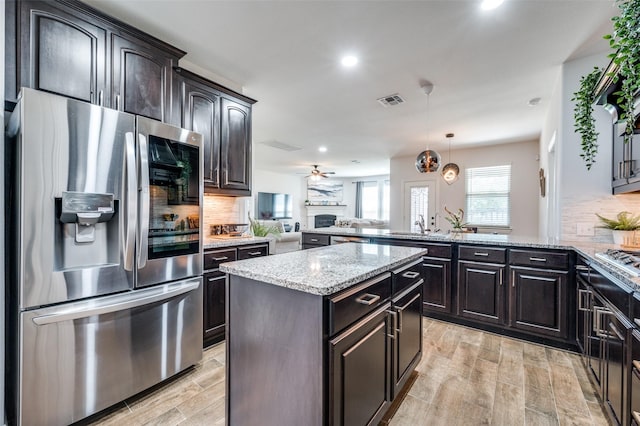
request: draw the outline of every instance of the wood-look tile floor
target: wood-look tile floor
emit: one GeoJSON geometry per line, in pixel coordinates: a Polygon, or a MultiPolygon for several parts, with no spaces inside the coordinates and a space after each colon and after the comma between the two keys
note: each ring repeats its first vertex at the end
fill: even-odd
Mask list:
{"type": "MultiPolygon", "coordinates": [[[[417,377],[390,421],[390,425],[400,426],[437,425],[542,425],[609,425],[607,417],[588,378],[579,355],[435,320],[424,318],[423,327],[424,350],[422,359],[417,368],[417,377]]],[[[225,363],[225,347],[223,342],[205,350],[203,360],[200,364],[165,384],[120,404],[112,412],[94,420],[91,425],[224,425],[225,363]]]]}

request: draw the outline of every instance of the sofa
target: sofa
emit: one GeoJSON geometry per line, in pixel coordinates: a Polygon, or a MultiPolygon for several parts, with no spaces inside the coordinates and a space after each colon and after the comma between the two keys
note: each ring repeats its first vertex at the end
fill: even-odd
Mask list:
{"type": "Polygon", "coordinates": [[[265,226],[274,227],[280,231],[280,235],[269,234],[267,237],[269,240],[269,254],[279,254],[293,251],[300,250],[302,234],[301,232],[285,232],[284,225],[279,220],[258,220],[259,223],[265,226]]]}

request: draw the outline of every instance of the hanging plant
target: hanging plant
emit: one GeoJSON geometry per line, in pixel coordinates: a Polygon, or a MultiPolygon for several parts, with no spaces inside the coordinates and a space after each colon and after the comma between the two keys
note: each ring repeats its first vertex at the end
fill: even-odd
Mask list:
{"type": "Polygon", "coordinates": [[[640,0],[616,0],[621,14],[612,18],[613,24],[613,34],[607,35],[604,38],[609,40],[610,46],[614,52],[610,56],[618,68],[616,74],[612,76],[614,82],[622,79],[620,90],[614,93],[617,98],[617,103],[621,110],[620,119],[625,121],[625,129],[624,138],[625,144],[631,140],[635,128],[634,103],[634,98],[640,90],[640,0]]]}
{"type": "Polygon", "coordinates": [[[570,100],[575,101],[574,114],[574,120],[575,132],[580,134],[582,152],[580,155],[585,161],[588,171],[595,162],[595,158],[598,149],[597,138],[599,134],[595,130],[595,120],[592,115],[593,109],[593,94],[602,72],[597,66],[593,71],[580,79],[580,85],[578,91],[574,92],[574,97],[570,100]]]}

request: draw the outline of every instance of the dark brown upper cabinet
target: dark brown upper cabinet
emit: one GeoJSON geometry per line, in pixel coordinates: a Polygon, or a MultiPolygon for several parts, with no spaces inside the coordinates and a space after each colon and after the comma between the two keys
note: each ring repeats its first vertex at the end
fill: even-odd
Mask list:
{"type": "Polygon", "coordinates": [[[174,81],[177,93],[173,96],[176,104],[172,107],[178,116],[172,120],[174,124],[203,134],[204,180],[205,193],[240,196],[247,196],[251,194],[251,105],[256,101],[184,69],[176,68],[174,81]]]}
{"type": "Polygon", "coordinates": [[[21,86],[29,87],[165,121],[170,117],[171,70],[185,53],[178,49],[102,13],[78,1],[67,0],[45,1],[20,1],[12,0],[6,2],[5,42],[6,60],[5,93],[6,101],[16,101],[21,86]]]}

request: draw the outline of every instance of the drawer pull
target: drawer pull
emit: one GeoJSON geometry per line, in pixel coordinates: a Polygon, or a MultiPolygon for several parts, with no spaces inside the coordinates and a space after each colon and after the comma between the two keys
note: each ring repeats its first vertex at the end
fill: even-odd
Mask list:
{"type": "Polygon", "coordinates": [[[408,271],[402,274],[402,276],[406,278],[413,279],[419,276],[420,274],[419,272],[413,271],[408,271]]]}
{"type": "Polygon", "coordinates": [[[248,255],[255,256],[260,255],[263,253],[260,251],[255,251],[253,252],[248,252],[248,255]]]}
{"type": "Polygon", "coordinates": [[[640,425],[640,413],[634,410],[632,410],[632,416],[636,424],[640,425]]]}
{"type": "Polygon", "coordinates": [[[367,293],[355,299],[356,302],[364,305],[369,306],[380,300],[381,296],[379,295],[375,295],[367,293]]]}
{"type": "Polygon", "coordinates": [[[638,326],[640,327],[640,318],[634,318],[634,323],[638,326]]]}
{"type": "Polygon", "coordinates": [[[488,253],[484,252],[474,252],[474,255],[477,256],[488,257],[489,255],[488,253]]]}
{"type": "Polygon", "coordinates": [[[577,265],[576,268],[577,271],[589,271],[589,268],[586,266],[581,265],[577,265]]]}
{"type": "Polygon", "coordinates": [[[310,241],[313,242],[318,242],[319,240],[315,238],[311,238],[310,241]]]}
{"type": "Polygon", "coordinates": [[[228,258],[227,256],[224,256],[220,257],[214,257],[213,260],[216,261],[220,261],[227,260],[228,258]]]}
{"type": "Polygon", "coordinates": [[[540,262],[546,262],[547,260],[546,258],[534,257],[529,257],[530,262],[531,261],[540,262]]]}
{"type": "Polygon", "coordinates": [[[220,278],[208,278],[208,282],[213,282],[217,280],[218,279],[220,278]]]}

